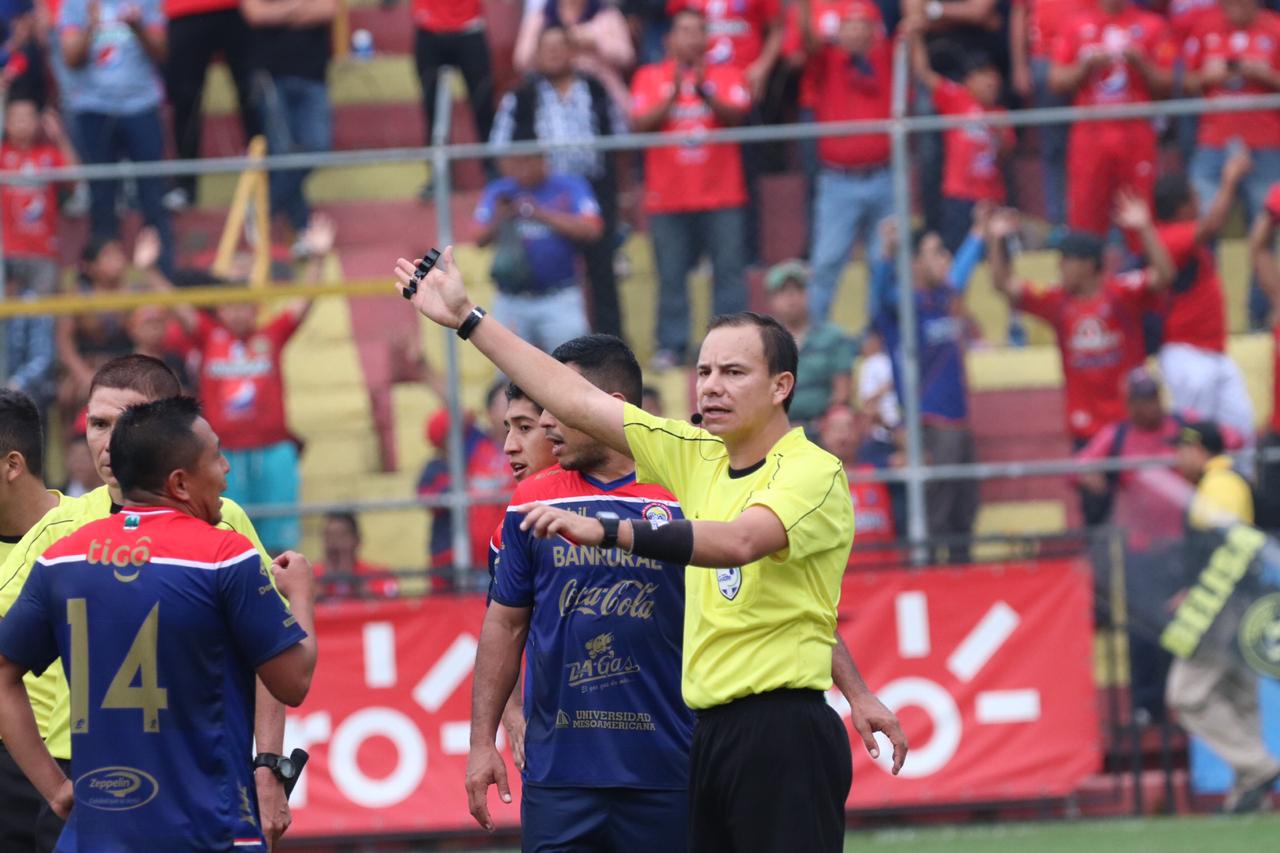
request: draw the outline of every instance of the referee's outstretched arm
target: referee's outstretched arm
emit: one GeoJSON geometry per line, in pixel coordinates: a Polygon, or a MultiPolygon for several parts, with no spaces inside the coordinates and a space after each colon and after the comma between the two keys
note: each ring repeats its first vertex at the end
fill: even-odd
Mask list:
{"type": "MultiPolygon", "coordinates": [[[[516,385],[564,424],[584,432],[619,452],[630,455],[624,432],[624,402],[599,389],[578,373],[522,339],[489,316],[470,329],[467,339],[516,385]]],[[[430,272],[423,278],[411,302],[425,317],[446,328],[459,329],[478,309],[468,297],[461,274],[454,261],[451,246],[446,248],[430,272]]],[[[417,263],[402,258],[397,261],[395,273],[402,292],[413,282],[417,263]]]]}

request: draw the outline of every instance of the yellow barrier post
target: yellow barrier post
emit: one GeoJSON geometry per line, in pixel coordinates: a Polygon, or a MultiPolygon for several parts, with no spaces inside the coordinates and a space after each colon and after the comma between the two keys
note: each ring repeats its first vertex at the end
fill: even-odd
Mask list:
{"type": "Polygon", "coordinates": [[[332,50],[334,59],[339,60],[346,59],[350,53],[351,37],[350,13],[348,0],[339,0],[337,13],[332,30],[333,41],[332,50]]]}
{"type": "MultiPolygon", "coordinates": [[[[247,216],[249,203],[253,203],[258,242],[254,248],[254,260],[251,277],[251,286],[255,288],[265,287],[269,278],[270,264],[270,203],[267,172],[260,168],[249,168],[242,173],[236,186],[211,270],[218,277],[229,277],[232,273],[235,255],[247,216]]],[[[264,136],[258,135],[249,142],[247,156],[254,161],[261,161],[267,155],[267,144],[264,136]]]]}

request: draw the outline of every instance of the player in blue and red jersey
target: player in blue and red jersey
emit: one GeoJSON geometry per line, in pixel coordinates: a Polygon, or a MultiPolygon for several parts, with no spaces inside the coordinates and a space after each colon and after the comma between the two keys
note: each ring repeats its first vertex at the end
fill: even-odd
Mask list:
{"type": "MultiPolygon", "coordinates": [[[[477,651],[467,786],[472,814],[483,827],[492,828],[486,800],[488,785],[496,783],[503,798],[509,800],[505,766],[494,742],[500,715],[517,677],[521,652],[526,651],[524,706],[527,723],[522,811],[523,849],[663,850],[675,853],[687,847],[687,777],[693,718],[681,698],[679,686],[684,608],[683,567],[634,557],[611,546],[583,547],[561,539],[539,539],[519,528],[524,516],[508,509],[492,597],[477,651]]],[[[517,486],[512,506],[535,500],[605,519],[646,519],[656,524],[683,517],[673,497],[661,487],[636,484],[634,461],[543,413],[541,421],[560,465],[517,486]]],[[[638,405],[642,395],[641,372],[634,356],[617,337],[591,335],[569,341],[552,354],[604,390],[638,405]]]]}
{"type": "Polygon", "coordinates": [[[52,546],[38,559],[18,599],[0,624],[0,734],[19,766],[59,815],[71,814],[57,851],[216,850],[266,850],[255,794],[253,759],[254,674],[282,702],[297,706],[308,692],[316,656],[312,607],[314,584],[311,567],[302,556],[287,551],[271,567],[280,591],[293,602],[292,613],[276,592],[259,553],[245,536],[217,528],[228,466],[215,435],[192,398],[176,397],[128,408],[114,428],[110,448],[113,472],[126,499],[122,512],[89,524],[52,546]],[[60,657],[70,688],[73,782],[65,776],[40,739],[21,678],[29,670],[40,672],[60,657]]]}

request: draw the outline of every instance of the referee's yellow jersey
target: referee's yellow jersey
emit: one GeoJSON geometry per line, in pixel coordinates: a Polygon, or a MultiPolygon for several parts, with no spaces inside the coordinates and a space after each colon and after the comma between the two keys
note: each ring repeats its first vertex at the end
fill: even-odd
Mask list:
{"type": "MultiPolygon", "coordinates": [[[[3,566],[9,555],[21,541],[22,537],[0,537],[0,566],[3,566]]],[[[50,489],[48,492],[59,500],[55,508],[63,503],[73,499],[68,497],[59,491],[50,489]]],[[[4,580],[0,578],[0,584],[4,580]]]]}
{"type": "Polygon", "coordinates": [[[747,471],[731,471],[727,451],[720,439],[688,423],[655,417],[628,403],[624,416],[625,435],[636,464],[638,481],[661,484],[675,495],[690,520],[731,521],[753,504],[771,509],[788,531],[788,548],[761,560],[734,569],[689,568],[686,572],[686,609],[684,625],[682,691],[685,702],[693,709],[711,708],[745,696],[781,688],[829,689],[832,684],[831,661],[841,580],[853,540],[854,522],[847,477],[840,461],[807,439],[800,427],[789,431],[770,451],[761,464],[747,471]]]}
{"type": "MultiPolygon", "coordinates": [[[[107,486],[102,486],[78,498],[63,498],[60,505],[49,511],[13,548],[0,568],[0,618],[7,613],[16,600],[35,562],[49,546],[74,532],[87,523],[108,517],[114,509],[107,486]]],[[[69,691],[61,663],[49,667],[38,678],[29,673],[24,678],[39,729],[52,755],[60,759],[71,759],[69,691]]],[[[267,562],[269,558],[244,510],[232,501],[224,499],[222,505],[222,522],[217,526],[237,531],[250,539],[267,562]]]]}

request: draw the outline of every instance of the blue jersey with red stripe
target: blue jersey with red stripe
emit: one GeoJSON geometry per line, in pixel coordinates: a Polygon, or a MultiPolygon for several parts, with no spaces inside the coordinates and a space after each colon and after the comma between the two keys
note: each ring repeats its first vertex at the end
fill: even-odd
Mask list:
{"type": "MultiPolygon", "coordinates": [[[[526,783],[554,786],[686,789],[693,716],[683,702],[680,689],[685,567],[636,557],[617,549],[578,546],[562,538],[538,539],[518,529],[523,515],[508,509],[502,532],[491,599],[505,606],[532,608],[525,669],[526,783]]],[[[539,501],[589,516],[602,512],[659,523],[684,517],[673,495],[658,486],[636,483],[634,474],[606,484],[578,472],[555,470],[518,485],[511,504],[539,501]]]]}
{"type": "Polygon", "coordinates": [[[264,850],[252,769],[255,668],[306,638],[276,591],[260,555],[248,539],[172,509],[128,509],[89,524],[54,545],[38,559],[16,603],[0,624],[0,654],[40,673],[60,657],[71,692],[72,770],[76,803],[56,850],[102,853],[144,850],[264,850]]]}

